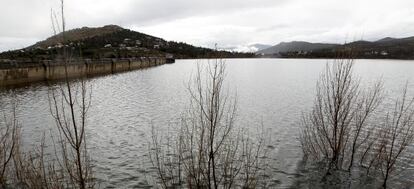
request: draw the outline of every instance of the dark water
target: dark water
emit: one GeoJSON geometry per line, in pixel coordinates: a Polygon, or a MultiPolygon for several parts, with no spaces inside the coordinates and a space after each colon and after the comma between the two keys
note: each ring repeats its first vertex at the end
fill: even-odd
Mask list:
{"type": "MultiPolygon", "coordinates": [[[[141,187],[151,183],[153,172],[149,169],[150,165],[147,153],[151,126],[167,131],[170,126],[177,122],[188,103],[188,95],[186,89],[186,83],[195,70],[197,62],[207,63],[207,60],[178,60],[175,64],[161,66],[153,68],[89,79],[88,83],[93,84],[92,106],[89,113],[88,142],[94,162],[96,174],[102,188],[124,188],[141,187]]],[[[233,94],[237,92],[238,104],[238,125],[255,130],[262,122],[270,139],[269,145],[271,150],[269,157],[272,161],[270,187],[275,188],[287,188],[304,176],[297,169],[302,157],[298,135],[300,129],[298,123],[300,117],[303,112],[310,109],[315,92],[316,81],[328,60],[286,59],[233,59],[227,61],[227,81],[233,94]]],[[[18,117],[23,127],[23,138],[26,147],[39,141],[42,134],[55,126],[49,111],[49,103],[47,95],[48,87],[43,84],[35,84],[27,87],[14,89],[16,97],[11,96],[10,90],[2,90],[0,94],[2,101],[8,102],[12,98],[19,99],[18,117]]],[[[364,82],[373,82],[380,77],[384,79],[389,98],[395,96],[407,80],[411,81],[409,87],[414,93],[414,61],[386,60],[357,60],[355,66],[356,73],[361,75],[364,82]]]]}

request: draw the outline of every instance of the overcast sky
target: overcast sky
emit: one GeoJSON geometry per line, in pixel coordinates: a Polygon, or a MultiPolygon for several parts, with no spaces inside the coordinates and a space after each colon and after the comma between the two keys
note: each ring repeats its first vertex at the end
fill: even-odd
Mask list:
{"type": "MultiPolygon", "coordinates": [[[[357,39],[374,40],[388,36],[395,37],[401,37],[414,36],[414,0],[65,0],[67,25],[68,29],[86,26],[93,27],[114,24],[127,28],[163,38],[168,40],[181,41],[200,46],[211,47],[216,43],[221,47],[243,47],[253,43],[276,44],[282,41],[300,40],[314,42],[325,42],[340,43],[357,39]]],[[[44,39],[52,34],[50,15],[50,9],[58,9],[59,0],[0,0],[0,51],[22,48],[44,39]]]]}

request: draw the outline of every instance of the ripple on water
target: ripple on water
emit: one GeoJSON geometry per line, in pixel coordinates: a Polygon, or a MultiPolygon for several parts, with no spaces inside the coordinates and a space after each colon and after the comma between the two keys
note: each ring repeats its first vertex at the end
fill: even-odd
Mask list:
{"type": "MultiPolygon", "coordinates": [[[[188,96],[185,84],[196,68],[195,60],[178,60],[175,64],[95,78],[88,80],[93,86],[93,94],[92,105],[89,113],[88,142],[92,156],[97,179],[102,188],[150,188],[151,179],[149,175],[154,175],[156,171],[149,160],[147,151],[152,126],[163,132],[171,132],[188,102],[188,96]]],[[[270,139],[268,148],[271,152],[266,156],[274,162],[270,165],[269,183],[268,188],[288,188],[301,176],[296,174],[298,165],[302,158],[302,153],[298,139],[300,127],[298,123],[300,117],[304,111],[308,110],[312,103],[316,81],[327,61],[319,60],[252,59],[248,60],[233,59],[227,61],[228,75],[226,79],[230,86],[230,92],[237,90],[238,102],[237,123],[253,132],[258,132],[262,122],[267,135],[270,139]]],[[[55,125],[49,114],[49,106],[47,94],[47,87],[43,85],[35,85],[15,90],[16,96],[20,103],[18,117],[23,127],[24,144],[29,145],[40,140],[41,134],[55,125]]],[[[414,64],[395,63],[395,60],[383,61],[359,60],[355,70],[366,78],[370,79],[383,76],[386,88],[396,92],[399,86],[394,83],[404,83],[408,79],[414,80],[414,64]]],[[[1,91],[0,96],[4,101],[10,101],[12,97],[10,91],[1,91]]],[[[410,148],[410,152],[414,152],[414,148],[410,148]]],[[[414,88],[413,82],[409,88],[414,88]]]]}

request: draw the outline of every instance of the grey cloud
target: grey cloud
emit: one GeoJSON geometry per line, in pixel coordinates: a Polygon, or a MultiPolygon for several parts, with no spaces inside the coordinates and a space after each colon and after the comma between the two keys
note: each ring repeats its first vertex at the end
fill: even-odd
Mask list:
{"type": "Polygon", "coordinates": [[[165,0],[153,0],[149,1],[137,1],[131,5],[127,11],[126,17],[134,18],[136,22],[138,22],[143,25],[164,22],[191,16],[217,16],[221,16],[235,12],[240,12],[248,10],[268,7],[281,6],[288,2],[288,0],[207,0],[209,1],[201,0],[169,0],[167,4],[165,0]]]}
{"type": "MultiPolygon", "coordinates": [[[[355,38],[374,39],[390,36],[395,37],[414,36],[414,1],[410,0],[334,0],[208,0],[70,0],[66,0],[66,13],[68,28],[73,28],[85,26],[101,26],[107,24],[116,24],[128,28],[165,38],[169,40],[182,41],[202,46],[211,46],[218,42],[222,47],[231,46],[243,46],[254,43],[275,44],[282,41],[299,40],[304,40],[316,42],[341,42],[355,38]]],[[[58,8],[58,0],[0,0],[0,51],[17,48],[29,45],[36,39],[43,39],[51,35],[50,8],[58,8]]]]}
{"type": "Polygon", "coordinates": [[[275,30],[284,29],[290,27],[288,24],[281,23],[279,24],[272,25],[268,26],[262,27],[256,29],[257,32],[274,31],[275,30]]]}

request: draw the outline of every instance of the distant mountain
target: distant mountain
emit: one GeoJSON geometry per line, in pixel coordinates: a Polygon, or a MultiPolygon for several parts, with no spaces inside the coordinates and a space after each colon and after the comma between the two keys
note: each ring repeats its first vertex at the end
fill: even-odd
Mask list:
{"type": "Polygon", "coordinates": [[[371,41],[358,41],[345,44],[340,46],[333,50],[338,51],[346,49],[351,49],[357,58],[384,58],[407,59],[414,59],[414,37],[400,38],[392,38],[388,37],[379,40],[370,42],[371,41]]]}
{"type": "Polygon", "coordinates": [[[252,57],[255,54],[223,51],[216,51],[212,49],[195,46],[181,42],[167,41],[161,38],[134,31],[114,25],[108,25],[106,26],[93,28],[89,27],[84,27],[67,31],[64,34],[60,33],[23,49],[0,53],[0,59],[31,59],[31,61],[56,58],[61,47],[69,47],[73,49],[72,56],[81,56],[85,58],[99,59],[100,58],[122,58],[146,56],[164,56],[171,53],[176,58],[218,58],[252,57]]]}
{"type": "Polygon", "coordinates": [[[365,58],[380,59],[384,58],[391,59],[414,59],[414,37],[400,38],[395,38],[388,37],[375,41],[369,41],[361,40],[343,44],[308,43],[310,42],[295,41],[286,43],[284,42],[266,49],[256,52],[257,55],[261,55],[274,57],[295,58],[337,58],[339,53],[348,52],[352,52],[353,58],[365,58]]]}
{"type": "Polygon", "coordinates": [[[333,48],[339,45],[339,44],[316,43],[312,43],[301,41],[294,41],[292,42],[282,42],[272,47],[257,51],[256,54],[272,55],[276,55],[282,53],[297,51],[311,51],[320,49],[333,48]]]}
{"type": "Polygon", "coordinates": [[[396,40],[397,38],[386,37],[386,38],[381,39],[375,42],[384,42],[396,40]]]}
{"type": "Polygon", "coordinates": [[[343,44],[315,43],[300,41],[286,42],[282,42],[274,46],[258,44],[228,48],[224,50],[215,50],[207,48],[195,46],[181,42],[167,41],[161,38],[127,29],[114,25],[109,25],[101,27],[84,27],[67,31],[50,37],[31,46],[22,49],[0,53],[0,59],[25,59],[31,62],[41,60],[58,58],[62,48],[65,47],[72,49],[72,57],[80,56],[84,58],[98,59],[103,58],[123,58],[147,56],[165,56],[170,53],[176,58],[242,58],[258,56],[296,58],[336,58],[340,52],[351,50],[354,58],[383,58],[406,59],[414,59],[414,37],[400,38],[394,38],[388,37],[375,41],[367,41],[361,40],[343,44]]]}

